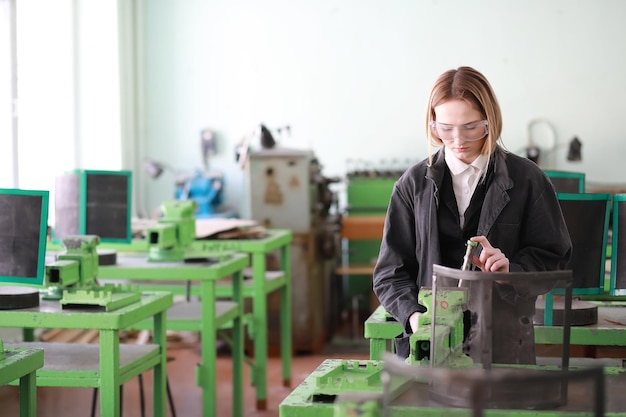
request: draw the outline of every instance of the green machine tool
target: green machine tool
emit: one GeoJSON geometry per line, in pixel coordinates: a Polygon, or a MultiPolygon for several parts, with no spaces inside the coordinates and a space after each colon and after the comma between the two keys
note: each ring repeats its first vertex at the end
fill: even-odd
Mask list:
{"type": "Polygon", "coordinates": [[[140,300],[141,296],[139,292],[133,291],[126,286],[109,284],[103,285],[98,284],[97,279],[99,263],[99,255],[97,251],[97,245],[101,242],[97,235],[86,235],[84,236],[69,236],[62,239],[65,251],[57,255],[56,260],[45,264],[45,282],[46,288],[42,290],[44,299],[59,300],[63,308],[84,307],[89,306],[101,308],[107,311],[127,305],[140,300]]]}
{"type": "MultiPolygon", "coordinates": [[[[463,353],[464,327],[463,319],[464,315],[463,310],[467,307],[468,297],[467,288],[447,288],[438,291],[436,300],[438,308],[436,316],[432,313],[432,309],[418,317],[418,330],[410,336],[410,354],[407,360],[408,363],[430,366],[432,357],[434,366],[442,366],[446,364],[456,367],[473,367],[473,360],[463,353]]],[[[433,294],[431,288],[423,288],[419,294],[420,305],[433,306],[433,294]]]]}
{"type": "Polygon", "coordinates": [[[146,234],[149,247],[148,260],[158,262],[178,262],[193,257],[191,253],[192,247],[191,243],[196,239],[195,218],[196,203],[192,200],[176,200],[163,202],[161,208],[163,216],[158,219],[157,224],[147,229],[146,234]]]}

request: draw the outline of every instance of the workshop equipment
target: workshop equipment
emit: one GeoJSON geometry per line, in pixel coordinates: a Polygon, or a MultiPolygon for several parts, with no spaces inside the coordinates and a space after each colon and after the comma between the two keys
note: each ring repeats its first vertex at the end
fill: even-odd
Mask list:
{"type": "Polygon", "coordinates": [[[380,361],[359,361],[357,365],[360,375],[345,371],[348,361],[329,361],[328,366],[321,365],[314,373],[315,378],[308,379],[280,405],[281,416],[338,416],[355,415],[355,410],[331,406],[338,414],[328,413],[325,404],[338,404],[342,395],[374,399],[365,412],[380,416],[387,406],[398,407],[400,415],[418,414],[423,415],[448,415],[445,410],[451,407],[471,407],[475,399],[469,379],[477,375],[489,380],[483,387],[480,396],[482,407],[512,410],[557,408],[568,406],[567,385],[562,379],[573,377],[569,372],[569,317],[571,313],[572,271],[503,273],[488,273],[447,268],[435,264],[432,288],[421,288],[419,301],[429,308],[420,318],[419,330],[411,338],[411,355],[401,364],[406,370],[395,375],[385,375],[380,361]],[[563,348],[560,366],[494,363],[493,352],[503,342],[491,328],[500,318],[493,309],[494,291],[506,291],[505,284],[517,287],[517,293],[531,299],[556,287],[565,287],[566,314],[562,344],[563,348]],[[464,337],[463,313],[471,311],[472,325],[468,334],[464,337]],[[449,372],[450,378],[438,379],[441,372],[449,372]],[[332,381],[335,392],[329,392],[328,381],[332,381]],[[456,281],[464,280],[464,287],[458,288],[456,281]],[[315,414],[305,414],[303,409],[315,410],[315,414]],[[408,392],[408,384],[419,383],[408,392]],[[538,375],[538,371],[553,372],[545,375],[538,375]],[[404,377],[405,384],[393,378],[404,377]],[[523,383],[524,376],[533,383],[523,383]],[[400,398],[407,402],[395,403],[400,398]]]}
{"type": "Polygon", "coordinates": [[[165,163],[149,159],[145,159],[143,163],[144,169],[151,178],[155,179],[161,176],[162,173],[167,170],[174,172],[174,198],[177,200],[193,200],[196,204],[195,211],[196,217],[200,218],[223,217],[232,217],[234,213],[229,213],[222,208],[224,191],[224,179],[222,173],[197,170],[192,174],[175,170],[165,163]]]}
{"type": "MultiPolygon", "coordinates": [[[[291,244],[291,265],[293,312],[293,349],[297,352],[318,353],[329,337],[327,324],[330,319],[330,287],[329,279],[332,273],[335,251],[326,249],[335,241],[336,218],[329,214],[336,199],[329,186],[335,179],[325,177],[322,173],[322,167],[312,151],[275,147],[249,153],[247,158],[246,169],[247,210],[250,218],[269,229],[290,229],[293,233],[291,244]]],[[[272,294],[272,299],[268,300],[268,313],[270,317],[278,317],[280,306],[277,294],[272,294]]],[[[270,337],[270,351],[279,349],[277,337],[270,337]]],[[[275,258],[268,258],[268,269],[277,270],[275,258]]],[[[270,334],[278,331],[277,319],[270,322],[270,334]]]]}
{"type": "Polygon", "coordinates": [[[94,235],[66,237],[62,240],[65,251],[57,254],[56,261],[45,263],[46,290],[42,290],[44,300],[59,300],[62,308],[70,308],[86,306],[92,306],[101,308],[106,311],[122,307],[140,300],[141,294],[137,291],[131,291],[123,286],[110,284],[102,285],[98,284],[97,279],[99,263],[99,257],[96,246],[100,243],[99,237],[94,235]]]}
{"type": "Polygon", "coordinates": [[[184,261],[188,250],[196,237],[195,221],[195,217],[194,213],[197,206],[194,200],[183,200],[181,201],[169,201],[163,202],[161,206],[162,216],[157,220],[157,224],[148,228],[146,232],[147,242],[149,246],[148,260],[153,261],[166,261],[171,262],[184,261]]]}
{"type": "MultiPolygon", "coordinates": [[[[418,328],[410,337],[410,349],[409,362],[419,364],[432,364],[430,359],[435,360],[434,366],[440,366],[446,364],[456,367],[467,367],[473,365],[471,358],[463,353],[464,330],[463,311],[468,302],[468,292],[467,288],[441,289],[437,296],[438,313],[434,322],[435,317],[432,313],[432,309],[420,315],[418,322],[418,328]],[[431,358],[431,349],[435,350],[434,358],[431,358]]],[[[421,305],[432,306],[434,301],[431,288],[422,288],[419,293],[418,299],[421,305]]]]}
{"type": "MultiPolygon", "coordinates": [[[[348,160],[346,178],[346,207],[341,222],[345,218],[355,218],[359,216],[385,218],[390,198],[396,181],[410,164],[409,160],[402,162],[393,159],[389,164],[383,161],[379,163],[373,163],[369,161],[360,161],[348,160]]],[[[378,303],[372,303],[372,272],[368,270],[364,275],[350,274],[343,282],[343,292],[352,302],[352,310],[353,320],[361,320],[362,312],[370,314],[378,303]]],[[[344,239],[340,257],[342,263],[346,262],[351,265],[370,265],[373,269],[379,253],[382,234],[364,239],[344,239]]],[[[339,305],[340,310],[347,310],[349,306],[339,305]]]]}
{"type": "Polygon", "coordinates": [[[178,200],[191,200],[196,203],[195,214],[196,218],[210,218],[220,213],[220,208],[223,203],[223,198],[224,180],[222,174],[197,171],[191,176],[186,178],[182,181],[177,181],[175,185],[175,198],[178,200]]]}
{"type": "Polygon", "coordinates": [[[203,165],[203,169],[197,169],[191,173],[185,170],[175,169],[165,163],[146,158],[143,163],[145,172],[153,179],[159,178],[164,171],[171,171],[174,176],[174,199],[179,200],[191,200],[195,202],[195,218],[212,218],[216,217],[225,218],[236,217],[236,213],[223,208],[224,196],[224,177],[222,173],[209,170],[209,159],[217,153],[216,134],[210,129],[206,128],[200,132],[200,147],[203,165]]]}

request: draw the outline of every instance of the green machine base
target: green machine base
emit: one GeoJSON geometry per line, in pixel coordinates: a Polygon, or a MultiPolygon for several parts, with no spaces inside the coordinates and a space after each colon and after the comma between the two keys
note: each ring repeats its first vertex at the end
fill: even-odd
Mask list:
{"type": "Polygon", "coordinates": [[[63,309],[92,307],[101,309],[104,311],[108,311],[123,307],[132,303],[140,301],[142,295],[138,292],[124,292],[108,286],[91,289],[68,289],[64,290],[60,303],[63,309]]]}

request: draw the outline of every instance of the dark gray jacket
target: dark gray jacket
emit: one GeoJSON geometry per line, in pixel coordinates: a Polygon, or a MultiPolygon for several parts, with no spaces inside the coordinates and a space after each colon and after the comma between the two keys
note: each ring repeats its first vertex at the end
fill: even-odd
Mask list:
{"type": "MultiPolygon", "coordinates": [[[[501,250],[510,261],[510,271],[537,271],[560,270],[567,268],[572,252],[571,240],[553,187],[549,179],[534,162],[503,150],[498,146],[492,156],[494,163],[493,179],[487,189],[480,216],[477,234],[486,236],[492,246],[501,250]]],[[[384,308],[409,330],[408,319],[416,311],[425,312],[426,308],[418,304],[417,297],[420,286],[430,286],[432,279],[432,264],[440,264],[439,239],[437,216],[438,194],[446,167],[443,147],[433,157],[432,167],[425,160],[408,169],[396,183],[389,204],[379,256],[373,278],[373,289],[384,308]]]]}

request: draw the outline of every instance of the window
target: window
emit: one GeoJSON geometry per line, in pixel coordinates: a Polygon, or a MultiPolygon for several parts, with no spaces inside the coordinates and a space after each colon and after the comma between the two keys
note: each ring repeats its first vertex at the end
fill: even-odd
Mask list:
{"type": "MultiPolygon", "coordinates": [[[[66,171],[77,169],[121,170],[121,149],[118,53],[117,3],[74,0],[0,0],[0,98],[0,136],[2,140],[0,156],[0,187],[50,191],[50,202],[54,203],[54,182],[57,175],[66,171]]],[[[52,205],[50,215],[53,221],[54,213],[52,205]]]]}

